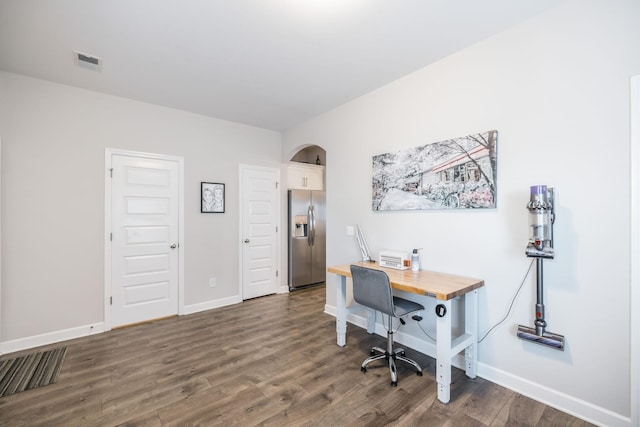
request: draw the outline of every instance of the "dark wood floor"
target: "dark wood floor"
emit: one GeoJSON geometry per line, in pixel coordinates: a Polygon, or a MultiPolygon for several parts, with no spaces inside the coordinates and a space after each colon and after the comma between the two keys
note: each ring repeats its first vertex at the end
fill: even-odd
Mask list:
{"type": "Polygon", "coordinates": [[[288,295],[275,295],[247,301],[237,305],[181,317],[166,319],[66,342],[68,353],[60,376],[56,384],[0,398],[0,426],[183,426],[254,425],[277,426],[305,425],[312,426],[539,426],[586,426],[590,424],[479,378],[471,380],[460,370],[454,369],[450,404],[444,405],[437,400],[434,359],[408,349],[406,354],[421,363],[425,371],[422,377],[400,363],[398,388],[390,387],[388,369],[373,367],[363,374],[358,367],[373,344],[381,344],[383,339],[356,327],[350,326],[347,346],[340,348],[335,343],[335,318],[323,313],[325,288],[319,287],[294,292],[288,295]]]}

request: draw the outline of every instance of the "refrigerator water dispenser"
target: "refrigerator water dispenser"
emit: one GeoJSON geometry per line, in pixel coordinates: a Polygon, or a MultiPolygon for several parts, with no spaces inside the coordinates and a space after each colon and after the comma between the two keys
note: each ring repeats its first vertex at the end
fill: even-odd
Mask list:
{"type": "Polygon", "coordinates": [[[294,237],[308,237],[308,216],[304,215],[295,215],[295,224],[294,237]]]}

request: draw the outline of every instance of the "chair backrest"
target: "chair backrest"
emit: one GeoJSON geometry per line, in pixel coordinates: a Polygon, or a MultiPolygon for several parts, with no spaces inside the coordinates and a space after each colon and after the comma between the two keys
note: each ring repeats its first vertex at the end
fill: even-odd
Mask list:
{"type": "Polygon", "coordinates": [[[355,265],[350,266],[352,276],[353,286],[353,295],[354,299],[357,303],[374,309],[389,315],[394,316],[394,307],[392,290],[388,275],[384,271],[362,267],[355,265]]]}

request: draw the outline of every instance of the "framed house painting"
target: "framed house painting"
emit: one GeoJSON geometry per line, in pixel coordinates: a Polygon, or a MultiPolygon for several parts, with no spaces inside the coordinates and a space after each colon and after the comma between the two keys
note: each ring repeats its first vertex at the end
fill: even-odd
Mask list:
{"type": "Polygon", "coordinates": [[[398,152],[381,154],[373,157],[372,207],[374,211],[451,209],[487,209],[496,207],[497,149],[497,130],[491,130],[483,133],[475,134],[407,149],[398,152]]]}

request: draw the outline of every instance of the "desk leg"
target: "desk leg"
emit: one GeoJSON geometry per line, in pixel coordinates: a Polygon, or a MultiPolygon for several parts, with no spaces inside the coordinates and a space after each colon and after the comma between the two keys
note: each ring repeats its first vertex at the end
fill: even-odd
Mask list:
{"type": "Polygon", "coordinates": [[[340,346],[346,346],[346,333],[347,329],[346,320],[347,316],[346,301],[346,277],[338,274],[336,284],[337,293],[336,304],[336,322],[337,344],[340,346]]]}
{"type": "Polygon", "coordinates": [[[471,335],[473,338],[473,343],[465,349],[465,367],[466,375],[470,378],[476,378],[477,370],[478,346],[478,290],[474,290],[465,294],[465,333],[471,335]]]}
{"type": "Polygon", "coordinates": [[[436,377],[438,385],[438,399],[444,403],[448,403],[450,399],[451,369],[451,345],[452,341],[451,320],[451,300],[444,301],[438,300],[437,303],[445,306],[446,310],[445,316],[436,318],[436,377]]]}

